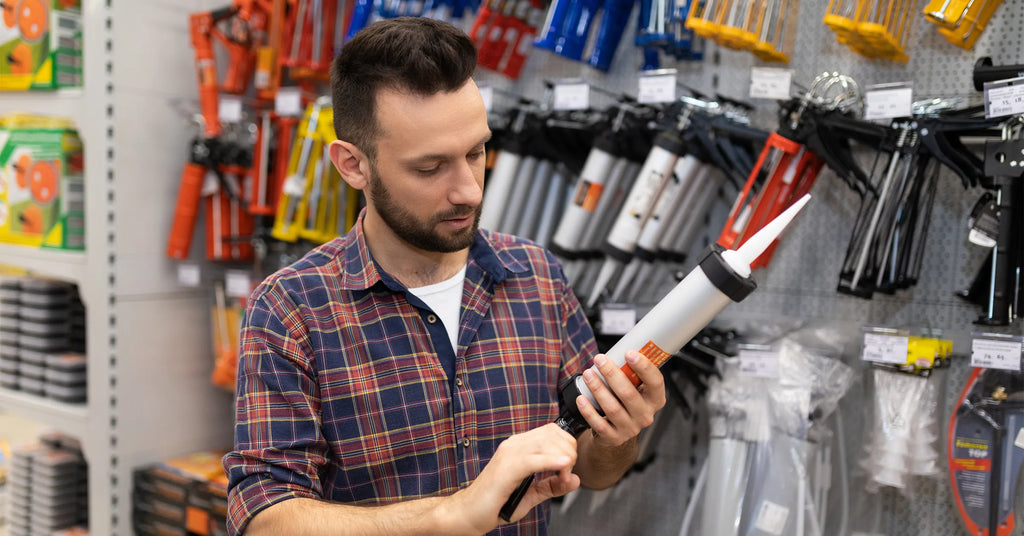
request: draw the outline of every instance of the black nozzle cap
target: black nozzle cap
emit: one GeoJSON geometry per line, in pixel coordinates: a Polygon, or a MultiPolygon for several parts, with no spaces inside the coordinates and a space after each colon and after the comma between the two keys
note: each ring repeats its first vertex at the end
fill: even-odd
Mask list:
{"type": "Polygon", "coordinates": [[[561,428],[575,437],[579,437],[583,432],[590,427],[579,411],[576,400],[581,393],[578,387],[577,382],[580,375],[576,374],[570,381],[560,392],[560,396],[563,408],[555,422],[561,428]]]}
{"type": "Polygon", "coordinates": [[[701,269],[711,282],[724,294],[735,302],[739,302],[756,289],[756,282],[750,277],[744,277],[736,273],[721,255],[727,249],[714,242],[705,252],[698,264],[701,269]]]}

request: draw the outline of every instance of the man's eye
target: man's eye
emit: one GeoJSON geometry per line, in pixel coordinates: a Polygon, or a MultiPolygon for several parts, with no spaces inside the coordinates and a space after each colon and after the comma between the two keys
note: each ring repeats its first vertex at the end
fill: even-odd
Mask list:
{"type": "Polygon", "coordinates": [[[427,169],[417,169],[417,172],[422,175],[432,175],[436,173],[440,170],[440,166],[435,166],[435,167],[427,169]]]}
{"type": "Polygon", "coordinates": [[[481,151],[475,151],[466,156],[471,160],[475,160],[480,158],[484,156],[485,155],[485,151],[483,150],[479,150],[481,151]]]}

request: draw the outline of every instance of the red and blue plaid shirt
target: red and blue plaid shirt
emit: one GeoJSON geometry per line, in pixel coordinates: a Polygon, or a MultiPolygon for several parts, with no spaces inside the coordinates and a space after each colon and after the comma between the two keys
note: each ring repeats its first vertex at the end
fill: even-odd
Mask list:
{"type": "MultiPolygon", "coordinates": [[[[295,497],[318,498],[355,505],[376,505],[452,493],[474,481],[503,439],[553,421],[559,410],[558,390],[574,374],[581,372],[597,351],[593,333],[556,260],[543,249],[509,235],[480,231],[470,249],[463,292],[457,352],[453,350],[444,327],[429,308],[371,261],[360,220],[350,233],[311,251],[301,260],[269,277],[252,295],[241,335],[234,450],[223,459],[230,480],[228,530],[240,535],[253,515],[273,504],[295,497]]],[[[546,534],[550,506],[544,503],[517,524],[500,526],[493,534],[546,534]]]]}

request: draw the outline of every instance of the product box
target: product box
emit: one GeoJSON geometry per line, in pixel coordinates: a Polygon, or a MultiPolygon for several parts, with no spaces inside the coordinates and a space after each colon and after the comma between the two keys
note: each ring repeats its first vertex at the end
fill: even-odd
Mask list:
{"type": "Polygon", "coordinates": [[[0,90],[21,90],[54,89],[66,87],[80,87],[82,83],[82,31],[81,0],[14,0],[0,3],[2,7],[2,23],[0,27],[0,57],[7,61],[0,61],[0,90]]]}
{"type": "Polygon", "coordinates": [[[17,115],[0,118],[0,242],[46,248],[81,250],[85,245],[84,188],[83,149],[81,140],[69,121],[43,117],[17,115]]]}

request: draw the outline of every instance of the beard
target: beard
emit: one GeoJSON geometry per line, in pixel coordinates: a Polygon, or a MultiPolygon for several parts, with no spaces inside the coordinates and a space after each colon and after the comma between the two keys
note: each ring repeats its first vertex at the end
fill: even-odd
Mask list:
{"type": "Polygon", "coordinates": [[[384,222],[399,238],[418,249],[431,252],[450,253],[468,248],[474,241],[481,213],[481,206],[460,205],[433,215],[426,221],[422,221],[405,208],[395,202],[386,186],[382,182],[375,166],[371,164],[370,171],[368,195],[372,201],[376,211],[384,222]],[[470,226],[450,233],[437,232],[438,225],[447,219],[466,217],[473,216],[473,222],[470,226]]]}

